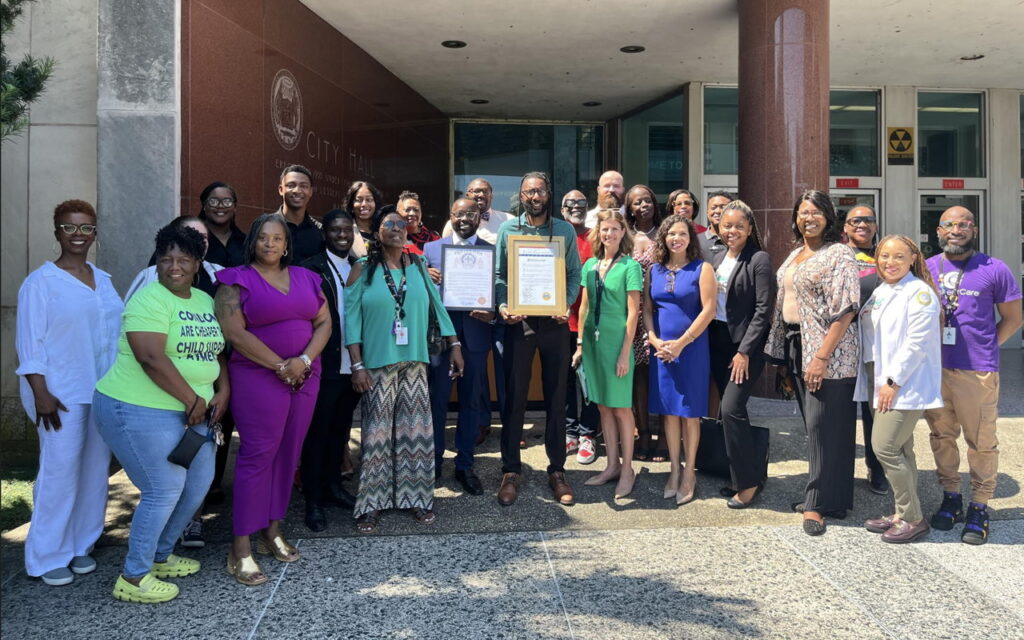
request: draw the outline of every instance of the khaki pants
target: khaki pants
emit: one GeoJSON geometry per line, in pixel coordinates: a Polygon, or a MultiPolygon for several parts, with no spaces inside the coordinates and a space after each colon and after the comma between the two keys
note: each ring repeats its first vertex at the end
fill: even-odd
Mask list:
{"type": "Polygon", "coordinates": [[[930,442],[936,464],[939,482],[945,491],[961,492],[959,472],[960,456],[957,439],[962,432],[968,447],[967,455],[971,478],[972,501],[985,505],[992,498],[996,484],[998,464],[998,442],[996,434],[996,420],[998,415],[999,373],[943,368],[941,389],[944,407],[925,411],[925,417],[930,427],[930,442]]]}
{"type": "Polygon", "coordinates": [[[918,522],[923,518],[917,487],[917,475],[916,458],[914,452],[914,429],[917,421],[921,416],[923,410],[891,410],[885,413],[875,412],[872,436],[872,447],[892,487],[895,500],[895,513],[899,518],[908,522],[918,522]]]}

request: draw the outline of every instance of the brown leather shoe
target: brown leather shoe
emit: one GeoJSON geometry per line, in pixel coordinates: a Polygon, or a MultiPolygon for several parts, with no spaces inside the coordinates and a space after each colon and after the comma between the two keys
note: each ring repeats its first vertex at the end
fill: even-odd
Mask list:
{"type": "Polygon", "coordinates": [[[873,533],[877,533],[881,534],[890,529],[895,525],[895,515],[890,515],[879,518],[866,520],[864,525],[867,530],[873,533]]]}
{"type": "Polygon", "coordinates": [[[501,484],[497,496],[498,503],[504,506],[510,506],[516,501],[518,494],[518,489],[520,482],[520,475],[516,473],[505,473],[502,478],[501,484]]]}
{"type": "Polygon", "coordinates": [[[561,505],[570,505],[574,504],[574,494],[572,489],[566,480],[564,472],[554,472],[549,474],[549,485],[553,492],[554,497],[561,505]]]}
{"type": "Polygon", "coordinates": [[[902,520],[883,533],[880,538],[885,542],[892,543],[908,543],[926,537],[930,531],[930,527],[927,519],[923,519],[915,524],[902,520]]]}

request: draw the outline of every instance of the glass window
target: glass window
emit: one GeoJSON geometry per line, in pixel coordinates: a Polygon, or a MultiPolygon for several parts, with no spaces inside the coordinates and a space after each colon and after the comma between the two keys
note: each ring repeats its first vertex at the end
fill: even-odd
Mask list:
{"type": "Polygon", "coordinates": [[[684,97],[680,94],[622,120],[622,172],[627,180],[627,188],[633,184],[648,184],[661,202],[674,190],[683,186],[686,181],[685,158],[685,140],[683,119],[684,109],[684,97]]]}
{"type": "Polygon", "coordinates": [[[704,173],[733,175],[738,173],[738,89],[733,87],[705,87],[704,92],[704,173]]]}
{"type": "Polygon", "coordinates": [[[522,176],[529,171],[545,171],[552,180],[553,198],[557,203],[568,190],[579,189],[593,198],[603,162],[603,127],[594,125],[570,125],[456,122],[454,126],[454,158],[453,197],[461,196],[472,179],[480,177],[487,179],[493,187],[492,207],[508,211],[518,200],[518,191],[522,176]]]}
{"type": "Polygon", "coordinates": [[[858,90],[832,90],[830,94],[830,174],[834,176],[880,176],[879,157],[879,92],[858,90]]]}
{"type": "Polygon", "coordinates": [[[917,157],[920,177],[984,177],[982,134],[982,93],[918,92],[918,152],[917,157]]]}

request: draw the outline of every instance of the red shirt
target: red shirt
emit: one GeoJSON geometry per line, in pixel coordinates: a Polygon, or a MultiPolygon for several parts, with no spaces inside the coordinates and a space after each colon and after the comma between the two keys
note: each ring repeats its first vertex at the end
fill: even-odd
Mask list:
{"type": "MultiPolygon", "coordinates": [[[[592,257],[592,248],[590,242],[587,237],[591,230],[585,227],[582,231],[577,231],[577,248],[581,266],[592,257]]],[[[579,310],[582,296],[582,288],[581,286],[580,293],[570,309],[568,324],[571,332],[578,333],[579,310]]]]}

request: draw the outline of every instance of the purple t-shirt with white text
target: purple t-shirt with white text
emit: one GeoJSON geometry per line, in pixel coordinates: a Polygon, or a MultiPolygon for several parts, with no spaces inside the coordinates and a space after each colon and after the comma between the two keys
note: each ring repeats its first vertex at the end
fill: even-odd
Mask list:
{"type": "Polygon", "coordinates": [[[1003,261],[979,252],[971,255],[967,261],[951,261],[940,254],[927,260],[927,264],[938,287],[943,294],[939,300],[946,309],[945,295],[952,294],[961,269],[965,269],[959,285],[958,307],[952,318],[946,318],[946,325],[956,327],[956,345],[942,345],[942,367],[947,368],[978,371],[999,371],[999,347],[996,328],[997,321],[995,305],[1021,299],[1022,293],[1011,270],[1003,261]]]}

